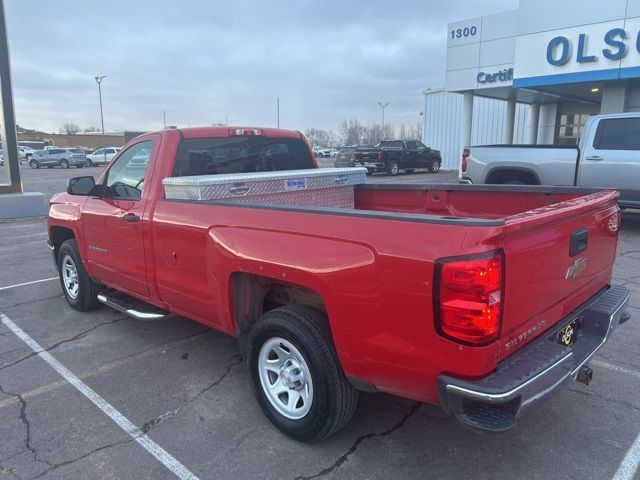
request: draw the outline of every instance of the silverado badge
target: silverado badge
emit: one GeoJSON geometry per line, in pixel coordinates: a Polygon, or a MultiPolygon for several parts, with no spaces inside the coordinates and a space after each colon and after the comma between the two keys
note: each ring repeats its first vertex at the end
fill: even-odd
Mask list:
{"type": "Polygon", "coordinates": [[[569,280],[570,279],[576,279],[581,275],[585,268],[587,264],[587,260],[584,258],[578,258],[573,264],[568,267],[566,274],[565,279],[569,280]]]}

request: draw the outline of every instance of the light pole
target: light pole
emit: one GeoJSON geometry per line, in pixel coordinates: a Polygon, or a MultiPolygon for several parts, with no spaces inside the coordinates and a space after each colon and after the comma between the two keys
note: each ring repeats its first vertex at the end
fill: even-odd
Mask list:
{"type": "Polygon", "coordinates": [[[382,111],[382,117],[381,136],[381,140],[384,140],[384,120],[385,108],[390,104],[388,103],[378,102],[378,105],[381,107],[382,111]]]}
{"type": "Polygon", "coordinates": [[[104,161],[106,165],[106,152],[104,142],[104,137],[105,133],[104,132],[103,109],[102,104],[101,90],[101,86],[102,80],[107,76],[95,76],[95,80],[98,86],[99,94],[100,110],[101,120],[102,142],[102,146],[104,157],[104,161]]]}

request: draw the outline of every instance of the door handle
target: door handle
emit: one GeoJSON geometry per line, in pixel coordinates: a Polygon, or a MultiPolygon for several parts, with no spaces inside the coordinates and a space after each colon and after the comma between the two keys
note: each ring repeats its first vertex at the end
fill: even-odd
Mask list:
{"type": "Polygon", "coordinates": [[[132,213],[128,213],[120,217],[123,220],[130,223],[138,222],[140,219],[141,218],[137,215],[132,213]]]}
{"type": "Polygon", "coordinates": [[[598,156],[589,156],[585,157],[585,160],[592,161],[600,161],[604,160],[604,157],[598,156]]]}

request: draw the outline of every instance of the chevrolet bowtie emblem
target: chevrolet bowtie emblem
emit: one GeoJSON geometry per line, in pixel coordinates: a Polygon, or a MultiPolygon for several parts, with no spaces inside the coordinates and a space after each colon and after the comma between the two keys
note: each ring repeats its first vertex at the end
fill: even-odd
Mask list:
{"type": "Polygon", "coordinates": [[[578,258],[573,264],[568,267],[566,274],[565,279],[569,280],[570,279],[576,279],[581,275],[585,268],[587,264],[587,260],[584,258],[578,258]]]}

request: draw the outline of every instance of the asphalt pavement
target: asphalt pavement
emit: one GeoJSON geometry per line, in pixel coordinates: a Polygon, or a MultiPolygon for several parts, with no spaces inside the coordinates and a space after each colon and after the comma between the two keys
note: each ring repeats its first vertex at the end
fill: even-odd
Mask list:
{"type": "MultiPolygon", "coordinates": [[[[632,290],[630,311],[635,317],[615,331],[609,343],[593,360],[594,380],[589,386],[573,382],[529,412],[512,431],[499,435],[484,435],[469,431],[435,407],[383,394],[362,394],[355,416],[343,431],[319,444],[301,444],[283,435],[268,422],[254,399],[245,367],[232,339],[181,317],[155,322],[140,322],[104,307],[90,313],[78,313],[66,305],[46,243],[45,219],[31,219],[0,223],[0,313],[22,332],[21,337],[0,321],[0,479],[168,479],[177,477],[161,460],[171,461],[181,478],[222,479],[427,479],[487,478],[586,479],[633,478],[640,451],[640,212],[624,212],[614,279],[632,290]],[[101,409],[82,384],[109,406],[101,409]],[[47,351],[35,356],[33,341],[47,351]]],[[[100,171],[96,166],[89,170],[23,170],[25,188],[51,194],[64,188],[67,177],[100,171]]],[[[455,182],[455,174],[454,173],[398,175],[394,182],[455,182]]],[[[389,177],[374,174],[367,181],[388,181],[389,177]]]]}

